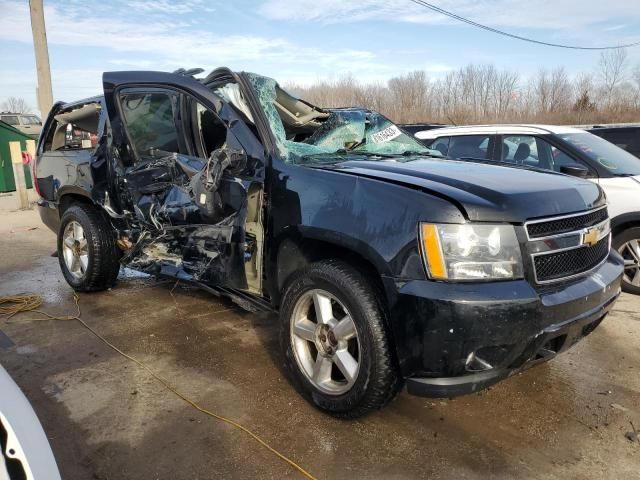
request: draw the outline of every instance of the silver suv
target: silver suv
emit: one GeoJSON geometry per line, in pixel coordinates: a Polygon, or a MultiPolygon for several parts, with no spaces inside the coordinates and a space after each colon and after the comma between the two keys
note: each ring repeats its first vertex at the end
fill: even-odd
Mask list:
{"type": "Polygon", "coordinates": [[[4,112],[0,112],[0,120],[12,126],[22,132],[33,137],[38,137],[42,128],[42,121],[36,114],[27,114],[4,112]]]}

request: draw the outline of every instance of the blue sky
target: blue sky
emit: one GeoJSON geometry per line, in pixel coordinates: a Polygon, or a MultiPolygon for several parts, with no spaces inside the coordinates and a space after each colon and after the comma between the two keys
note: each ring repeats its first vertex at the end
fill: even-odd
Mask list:
{"type": "MultiPolygon", "coordinates": [[[[523,79],[540,69],[564,66],[570,74],[591,70],[597,65],[599,52],[565,50],[529,44],[495,35],[454,21],[404,0],[226,0],[222,1],[188,0],[181,2],[166,0],[97,1],[93,0],[44,1],[55,99],[72,100],[96,94],[101,91],[101,72],[112,70],[172,70],[179,67],[202,67],[208,70],[223,65],[273,76],[281,82],[309,83],[319,79],[334,79],[349,72],[362,81],[384,81],[394,75],[413,70],[427,70],[434,78],[469,63],[494,63],[497,67],[517,70],[523,79]]],[[[522,35],[553,42],[595,46],[640,41],[640,11],[637,0],[432,0],[434,4],[479,22],[522,35]]],[[[35,66],[27,0],[0,0],[0,102],[11,96],[23,97],[35,108],[35,66]]],[[[628,51],[630,65],[640,64],[640,46],[628,51]]]]}

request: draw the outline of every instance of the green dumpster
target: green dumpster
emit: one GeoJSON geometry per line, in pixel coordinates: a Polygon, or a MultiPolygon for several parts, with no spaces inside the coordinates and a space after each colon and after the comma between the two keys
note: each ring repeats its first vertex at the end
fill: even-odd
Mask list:
{"type": "MultiPolygon", "coordinates": [[[[16,191],[11,158],[9,142],[18,141],[21,143],[21,150],[26,152],[26,140],[31,140],[31,137],[19,131],[7,123],[0,121],[0,192],[9,192],[16,191]]],[[[29,165],[24,166],[27,188],[32,188],[31,174],[29,165]]]]}

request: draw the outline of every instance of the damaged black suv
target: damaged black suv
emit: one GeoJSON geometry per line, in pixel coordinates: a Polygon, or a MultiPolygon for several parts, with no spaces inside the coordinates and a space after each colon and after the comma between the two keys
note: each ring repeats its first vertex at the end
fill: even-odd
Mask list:
{"type": "Polygon", "coordinates": [[[422,146],[379,113],[359,108],[320,109],[287,93],[271,78],[221,68],[199,79],[201,71],[104,73],[104,95],[71,104],[56,103],[40,136],[34,171],[42,221],[57,233],[60,266],[67,282],[78,291],[102,290],[115,284],[121,264],[151,274],[183,279],[230,298],[245,308],[280,311],[282,352],[296,386],[317,406],[337,416],[354,417],[387,404],[406,382],[410,394],[447,397],[477,391],[568,348],[599,325],[618,297],[623,261],[610,247],[610,230],[605,198],[598,185],[569,176],[501,166],[450,161],[422,146]]]}

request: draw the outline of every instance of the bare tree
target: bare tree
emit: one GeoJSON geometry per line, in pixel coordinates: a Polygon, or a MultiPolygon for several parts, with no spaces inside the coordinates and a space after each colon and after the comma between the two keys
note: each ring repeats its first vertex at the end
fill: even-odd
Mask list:
{"type": "Polygon", "coordinates": [[[286,85],[287,89],[320,106],[328,107],[345,106],[361,106],[380,112],[399,123],[439,122],[458,124],[504,122],[570,124],[640,121],[640,64],[625,77],[626,54],[619,51],[614,54],[603,55],[597,69],[592,72],[584,72],[571,79],[563,67],[542,70],[525,82],[521,82],[517,71],[499,71],[492,65],[470,65],[455,71],[450,71],[442,78],[432,79],[423,71],[415,71],[393,77],[386,83],[363,83],[350,73],[331,81],[320,81],[307,86],[286,85]]]}
{"type": "Polygon", "coordinates": [[[500,120],[505,121],[513,104],[518,97],[517,88],[519,77],[517,73],[504,70],[498,74],[497,74],[493,88],[493,100],[495,109],[494,113],[500,120]]]}
{"type": "Polygon", "coordinates": [[[574,84],[574,95],[575,101],[572,109],[576,116],[577,123],[583,123],[590,114],[596,110],[596,106],[594,101],[595,89],[592,75],[587,73],[582,73],[576,78],[574,84]]]}
{"type": "Polygon", "coordinates": [[[2,103],[0,109],[4,111],[8,111],[12,113],[31,113],[31,108],[26,101],[22,98],[13,97],[9,97],[6,101],[2,103]]]}
{"type": "Polygon", "coordinates": [[[550,78],[549,103],[550,101],[549,111],[552,112],[566,111],[571,102],[572,92],[572,87],[569,81],[564,67],[558,67],[551,72],[550,78]]]}
{"type": "Polygon", "coordinates": [[[633,70],[632,75],[632,85],[634,90],[633,97],[634,106],[636,109],[640,109],[640,64],[637,64],[633,70]]]}
{"type": "Polygon", "coordinates": [[[550,83],[549,74],[546,69],[540,69],[536,77],[531,80],[531,94],[533,98],[536,111],[536,113],[548,113],[550,106],[550,83]]]}
{"type": "Polygon", "coordinates": [[[429,94],[431,90],[431,85],[425,71],[412,71],[403,76],[391,78],[388,82],[388,86],[389,92],[393,101],[393,108],[396,118],[401,118],[403,122],[416,122],[422,116],[429,111],[429,94]]]}
{"type": "Polygon", "coordinates": [[[470,121],[469,116],[468,107],[466,106],[462,97],[462,85],[460,71],[456,72],[448,72],[444,78],[436,86],[436,92],[438,92],[440,100],[439,118],[449,123],[458,124],[462,124],[470,121]]]}
{"type": "Polygon", "coordinates": [[[598,66],[598,74],[601,82],[606,104],[610,108],[614,102],[614,96],[616,88],[624,81],[627,59],[627,53],[625,49],[621,48],[619,49],[607,50],[602,52],[600,58],[598,66]]]}

